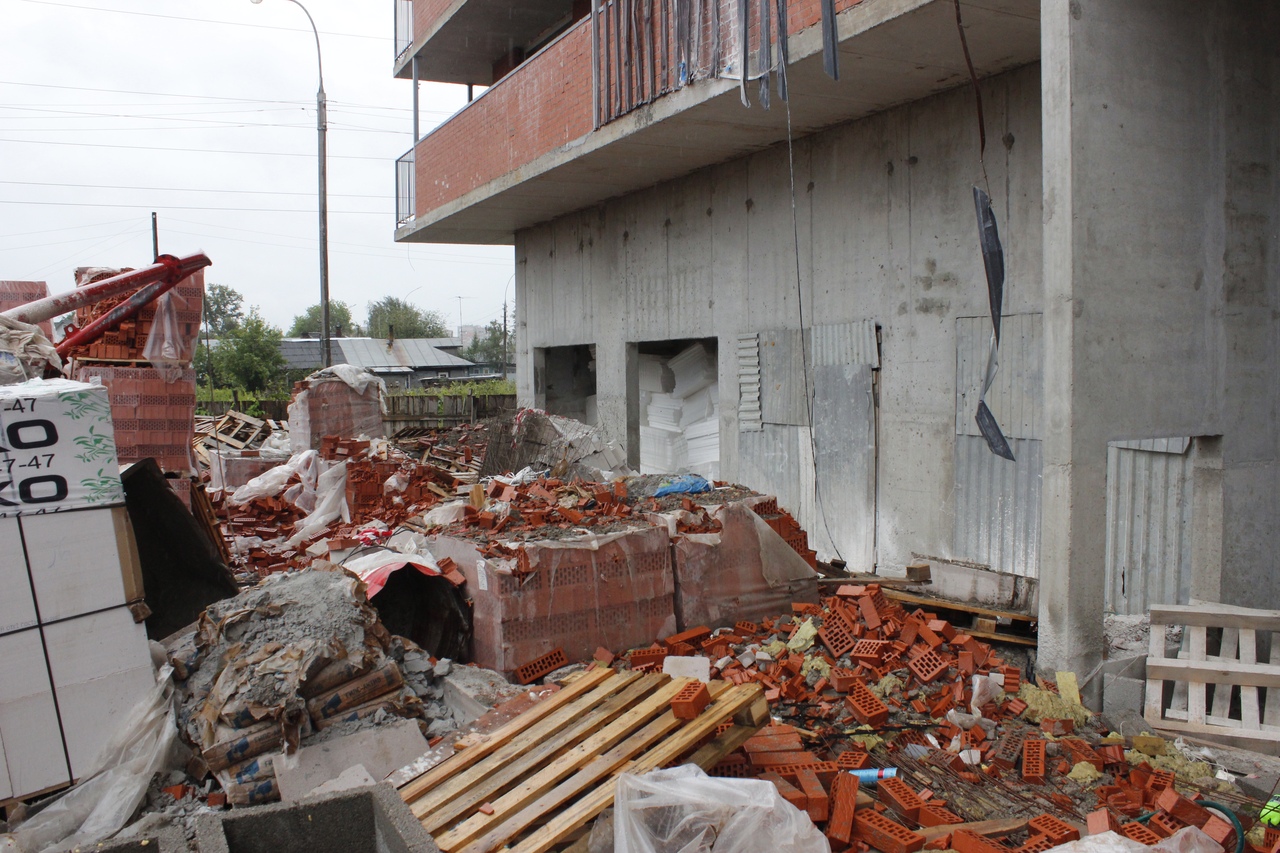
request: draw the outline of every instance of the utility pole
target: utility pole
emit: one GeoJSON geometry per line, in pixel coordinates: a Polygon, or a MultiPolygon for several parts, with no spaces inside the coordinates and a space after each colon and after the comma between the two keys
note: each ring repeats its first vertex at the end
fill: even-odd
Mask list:
{"type": "Polygon", "coordinates": [[[153,243],[153,256],[157,259],[159,258],[158,237],[158,225],[156,212],[151,212],[151,219],[153,243]]]}
{"type": "Polygon", "coordinates": [[[504,299],[503,316],[503,354],[502,369],[503,379],[506,380],[506,375],[508,360],[508,320],[507,303],[504,299]]]}

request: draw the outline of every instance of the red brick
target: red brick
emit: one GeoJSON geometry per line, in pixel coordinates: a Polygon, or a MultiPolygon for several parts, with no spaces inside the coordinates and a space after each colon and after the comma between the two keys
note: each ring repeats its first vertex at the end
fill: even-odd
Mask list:
{"type": "Polygon", "coordinates": [[[1056,845],[1062,844],[1068,841],[1079,840],[1080,834],[1078,830],[1055,817],[1047,814],[1041,814],[1031,819],[1028,823],[1028,831],[1033,834],[1042,834],[1046,836],[1056,845]]]}
{"type": "Polygon", "coordinates": [[[942,675],[947,671],[948,665],[934,649],[926,649],[915,655],[908,663],[908,668],[921,682],[928,683],[942,675]]]}
{"type": "Polygon", "coordinates": [[[1101,834],[1110,831],[1119,831],[1119,824],[1112,812],[1104,808],[1090,813],[1087,818],[1087,830],[1090,835],[1101,834]]]}
{"type": "Polygon", "coordinates": [[[1170,787],[1166,789],[1157,797],[1156,804],[1159,809],[1171,815],[1184,824],[1198,826],[1203,826],[1212,816],[1210,812],[1178,794],[1174,788],[1170,787]]]}
{"type": "Polygon", "coordinates": [[[859,784],[857,777],[847,773],[839,773],[832,784],[831,795],[832,806],[830,819],[827,829],[827,836],[846,844],[851,843],[859,784]]]}
{"type": "Polygon", "coordinates": [[[928,827],[959,824],[964,822],[962,818],[938,803],[925,802],[921,807],[917,819],[921,826],[928,827]]]}
{"type": "Polygon", "coordinates": [[[855,814],[855,823],[854,838],[863,842],[884,853],[913,853],[923,847],[925,838],[871,809],[862,809],[855,814]]]}
{"type": "Polygon", "coordinates": [[[1046,758],[1046,742],[1038,738],[1034,738],[1023,741],[1023,753],[1022,776],[1025,781],[1038,785],[1044,785],[1046,772],[1045,766],[1046,758]]]}
{"type": "Polygon", "coordinates": [[[854,716],[860,723],[874,727],[884,726],[888,719],[888,710],[881,700],[873,694],[863,682],[857,680],[852,687],[846,701],[854,716]]]}
{"type": "Polygon", "coordinates": [[[797,775],[800,788],[807,800],[807,812],[809,816],[815,823],[826,821],[829,816],[829,797],[815,772],[807,768],[801,768],[797,775]]]}
{"type": "Polygon", "coordinates": [[[1224,850],[1233,853],[1237,845],[1236,833],[1232,824],[1215,814],[1200,828],[1208,835],[1223,846],[1224,850]]]}
{"type": "Polygon", "coordinates": [[[773,783],[785,800],[802,811],[807,811],[807,801],[803,792],[776,774],[770,773],[761,774],[760,779],[773,783]]]}
{"type": "Polygon", "coordinates": [[[864,751],[853,749],[849,749],[842,753],[837,758],[837,766],[843,770],[849,770],[864,769],[870,766],[870,755],[864,751]]]}
{"type": "Polygon", "coordinates": [[[818,630],[818,636],[834,657],[840,658],[854,648],[856,641],[837,620],[831,619],[818,630]]]}
{"type": "Polygon", "coordinates": [[[563,666],[567,666],[569,662],[562,648],[558,648],[530,662],[516,668],[514,676],[518,682],[523,685],[528,684],[563,666]]]}
{"type": "Polygon", "coordinates": [[[951,847],[959,853],[1007,853],[1007,849],[985,837],[970,830],[956,830],[951,835],[951,847]]]}
{"type": "Polygon", "coordinates": [[[1170,837],[1186,825],[1170,815],[1165,813],[1155,813],[1147,822],[1147,826],[1158,835],[1161,837],[1170,837]]]}
{"type": "Polygon", "coordinates": [[[707,685],[700,681],[695,681],[684,686],[671,701],[671,709],[677,719],[690,720],[696,719],[708,705],[711,699],[707,685]]]}
{"type": "Polygon", "coordinates": [[[913,821],[917,820],[923,803],[915,792],[901,779],[895,777],[879,780],[877,784],[877,793],[880,800],[895,811],[913,821]]]}
{"type": "Polygon", "coordinates": [[[1124,825],[1120,831],[1124,836],[1143,845],[1151,846],[1160,842],[1160,836],[1150,829],[1142,824],[1135,821],[1124,825]]]}

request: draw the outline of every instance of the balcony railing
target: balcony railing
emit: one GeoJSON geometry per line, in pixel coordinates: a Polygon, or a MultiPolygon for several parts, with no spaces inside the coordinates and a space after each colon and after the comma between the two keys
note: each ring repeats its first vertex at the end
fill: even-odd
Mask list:
{"type": "Polygon", "coordinates": [[[416,162],[416,145],[396,160],[396,222],[398,228],[414,220],[415,216],[416,162]]]}
{"type": "Polygon", "coordinates": [[[397,61],[412,47],[414,39],[413,16],[413,0],[394,0],[394,27],[395,57],[397,61]]]}
{"type": "Polygon", "coordinates": [[[597,128],[696,80],[716,78],[742,79],[754,80],[774,71],[786,40],[787,14],[775,14],[775,3],[749,0],[694,0],[685,3],[672,0],[592,0],[592,49],[596,87],[596,124],[597,128]]]}

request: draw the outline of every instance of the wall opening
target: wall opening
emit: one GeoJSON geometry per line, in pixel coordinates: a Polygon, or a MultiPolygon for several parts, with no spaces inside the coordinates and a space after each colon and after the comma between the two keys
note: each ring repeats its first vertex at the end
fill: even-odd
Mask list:
{"type": "Polygon", "coordinates": [[[597,390],[596,349],[594,344],[536,348],[534,355],[534,373],[536,406],[551,414],[574,418],[590,425],[597,424],[596,396],[597,390]]]}
{"type": "Polygon", "coordinates": [[[720,403],[718,379],[718,345],[715,337],[642,342],[633,344],[637,370],[628,372],[628,420],[638,425],[638,462],[641,473],[655,474],[689,471],[715,480],[720,474],[720,403]]]}

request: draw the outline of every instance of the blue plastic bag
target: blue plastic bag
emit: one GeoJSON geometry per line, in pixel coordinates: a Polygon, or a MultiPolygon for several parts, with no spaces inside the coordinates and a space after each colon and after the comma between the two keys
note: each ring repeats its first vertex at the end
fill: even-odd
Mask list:
{"type": "Polygon", "coordinates": [[[680,476],[662,484],[654,493],[654,497],[661,497],[673,494],[696,494],[711,491],[712,486],[706,479],[698,475],[688,474],[680,476]]]}

